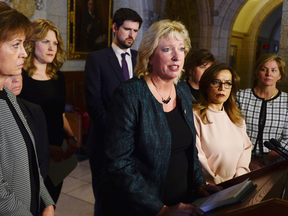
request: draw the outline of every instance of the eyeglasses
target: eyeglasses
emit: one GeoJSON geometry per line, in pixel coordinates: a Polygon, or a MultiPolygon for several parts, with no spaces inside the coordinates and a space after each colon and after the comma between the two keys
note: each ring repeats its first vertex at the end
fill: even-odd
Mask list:
{"type": "Polygon", "coordinates": [[[234,83],[230,81],[224,82],[221,81],[217,79],[213,79],[211,83],[213,87],[218,88],[224,84],[224,87],[227,89],[231,89],[233,84],[234,84],[234,83]]]}

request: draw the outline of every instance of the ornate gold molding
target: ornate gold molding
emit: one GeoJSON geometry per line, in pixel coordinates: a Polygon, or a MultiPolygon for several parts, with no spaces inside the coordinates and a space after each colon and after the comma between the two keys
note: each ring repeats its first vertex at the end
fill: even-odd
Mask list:
{"type": "MultiPolygon", "coordinates": [[[[86,51],[81,49],[81,43],[83,43],[85,39],[79,36],[81,28],[80,29],[81,24],[80,22],[82,17],[80,16],[84,13],[83,8],[87,8],[87,1],[79,0],[68,0],[68,17],[67,22],[68,20],[67,27],[68,25],[67,38],[67,44],[68,50],[67,55],[67,59],[72,60],[85,60],[89,52],[86,51]]],[[[113,0],[108,0],[104,1],[100,1],[103,7],[107,9],[107,11],[100,11],[103,13],[101,17],[107,20],[100,19],[101,23],[106,23],[108,24],[104,27],[108,30],[104,32],[103,32],[106,36],[105,40],[107,41],[107,45],[105,45],[106,47],[110,46],[111,40],[111,25],[112,27],[111,21],[113,2],[113,0]]],[[[97,4],[98,7],[102,6],[98,4],[97,4]]],[[[96,2],[95,0],[93,1],[96,2]]]]}

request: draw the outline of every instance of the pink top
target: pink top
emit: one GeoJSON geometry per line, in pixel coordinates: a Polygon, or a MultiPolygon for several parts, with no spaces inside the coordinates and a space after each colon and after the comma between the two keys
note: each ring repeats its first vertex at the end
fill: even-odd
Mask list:
{"type": "Polygon", "coordinates": [[[196,144],[198,151],[198,156],[202,165],[202,169],[207,183],[218,184],[222,182],[244,174],[250,171],[249,169],[249,165],[251,158],[252,145],[246,132],[246,125],[244,121],[242,125],[238,126],[232,123],[224,108],[222,111],[216,111],[209,107],[208,106],[207,117],[211,123],[203,124],[198,114],[194,111],[194,117],[196,132],[196,144]]]}

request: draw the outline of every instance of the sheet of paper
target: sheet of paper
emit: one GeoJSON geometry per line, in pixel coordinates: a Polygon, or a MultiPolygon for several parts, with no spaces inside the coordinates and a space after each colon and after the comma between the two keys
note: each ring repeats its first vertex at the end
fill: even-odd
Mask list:
{"type": "MultiPolygon", "coordinates": [[[[70,158],[66,160],[62,160],[62,161],[57,163],[52,159],[50,158],[49,168],[48,175],[55,187],[63,181],[79,164],[78,160],[75,154],[70,157],[70,158]]],[[[67,148],[67,144],[65,140],[63,141],[62,148],[64,152],[65,152],[67,148]]]]}
{"type": "MultiPolygon", "coordinates": [[[[250,179],[246,179],[246,180],[236,185],[230,187],[211,195],[208,197],[201,198],[194,201],[192,204],[195,205],[205,211],[208,211],[218,206],[224,205],[226,200],[233,198],[244,186],[248,181],[250,179]]],[[[225,203],[228,204],[229,202],[225,203]]]]}

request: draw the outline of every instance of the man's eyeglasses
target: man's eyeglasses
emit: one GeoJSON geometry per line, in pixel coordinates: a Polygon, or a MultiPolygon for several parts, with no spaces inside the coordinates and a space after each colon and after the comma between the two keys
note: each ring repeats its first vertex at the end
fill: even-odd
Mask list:
{"type": "Polygon", "coordinates": [[[230,81],[224,82],[221,81],[217,79],[213,79],[211,83],[213,87],[218,88],[224,84],[224,87],[227,89],[231,89],[234,83],[230,81]]]}

